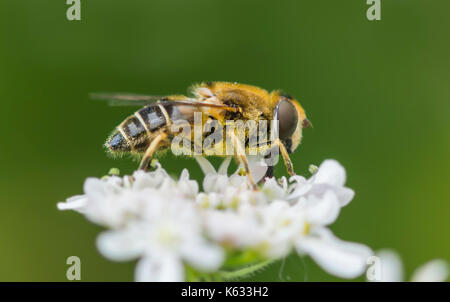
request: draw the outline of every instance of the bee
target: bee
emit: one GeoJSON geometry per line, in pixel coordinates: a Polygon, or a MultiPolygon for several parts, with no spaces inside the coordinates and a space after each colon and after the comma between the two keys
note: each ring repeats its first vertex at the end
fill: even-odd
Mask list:
{"type": "MultiPolygon", "coordinates": [[[[201,113],[202,121],[212,120],[224,125],[229,121],[247,121],[252,120],[257,122],[263,120],[270,121],[274,120],[278,121],[278,127],[268,131],[278,132],[274,139],[269,139],[261,149],[268,150],[276,147],[281,154],[289,175],[295,175],[292,162],[288,155],[296,150],[302,139],[302,129],[308,127],[310,123],[301,105],[289,95],[278,90],[270,92],[258,87],[244,84],[225,82],[204,82],[193,86],[190,90],[190,96],[179,95],[157,96],[116,93],[110,94],[94,94],[93,98],[107,100],[113,105],[134,105],[143,107],[127,118],[115,129],[104,145],[112,155],[123,154],[132,154],[141,157],[140,169],[147,170],[155,153],[169,148],[173,139],[179,133],[174,133],[171,126],[176,120],[184,120],[193,125],[195,113],[201,113]]],[[[248,139],[242,145],[234,131],[227,131],[222,139],[228,139],[235,148],[234,157],[242,163],[251,185],[256,188],[250,170],[245,150],[249,150],[248,139]]],[[[266,176],[273,176],[273,166],[268,168],[266,176]]]]}

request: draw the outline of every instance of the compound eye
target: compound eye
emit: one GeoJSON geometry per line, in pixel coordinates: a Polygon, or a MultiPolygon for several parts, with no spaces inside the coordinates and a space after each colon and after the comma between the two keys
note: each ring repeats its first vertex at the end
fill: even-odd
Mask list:
{"type": "Polygon", "coordinates": [[[298,124],[298,116],[297,111],[294,105],[290,102],[285,100],[281,100],[278,104],[276,108],[275,117],[279,122],[279,137],[281,140],[289,138],[292,136],[296,129],[298,124]]]}

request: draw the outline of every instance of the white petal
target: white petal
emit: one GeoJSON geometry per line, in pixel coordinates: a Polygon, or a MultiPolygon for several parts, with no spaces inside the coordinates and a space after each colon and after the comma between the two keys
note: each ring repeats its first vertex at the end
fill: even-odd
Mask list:
{"type": "Polygon", "coordinates": [[[381,268],[381,276],[380,280],[374,280],[372,281],[391,282],[402,282],[404,279],[403,275],[404,271],[403,265],[400,257],[395,251],[386,249],[385,250],[381,250],[376,253],[376,255],[379,259],[381,268]]]}
{"type": "Polygon", "coordinates": [[[447,279],[449,274],[447,261],[440,259],[435,259],[437,260],[432,260],[428,262],[416,269],[411,280],[413,282],[445,282],[447,279]]]}
{"type": "Polygon", "coordinates": [[[268,167],[266,163],[258,156],[248,156],[248,163],[250,171],[250,172],[255,183],[258,183],[265,175],[267,171],[268,167]]]}
{"type": "Polygon", "coordinates": [[[290,199],[295,199],[295,196],[313,195],[322,196],[329,191],[333,191],[337,197],[340,205],[342,207],[346,206],[354,197],[354,190],[344,187],[340,187],[324,183],[319,184],[308,184],[298,189],[291,194],[290,199]]]}
{"type": "Polygon", "coordinates": [[[105,182],[99,179],[95,178],[87,178],[84,184],[84,191],[90,200],[95,201],[102,201],[107,197],[108,193],[107,187],[105,182]]]}
{"type": "Polygon", "coordinates": [[[101,254],[107,258],[116,261],[126,261],[134,259],[138,257],[142,254],[144,249],[143,244],[140,239],[135,236],[128,231],[124,230],[120,230],[116,231],[106,231],[100,234],[97,238],[97,247],[101,254]]]}
{"type": "Polygon", "coordinates": [[[227,175],[228,168],[232,158],[232,156],[228,156],[221,164],[219,168],[218,173],[219,174],[227,175]]]}
{"type": "Polygon", "coordinates": [[[117,176],[111,176],[104,180],[96,178],[88,178],[85,182],[83,188],[86,195],[89,198],[90,202],[103,202],[107,198],[112,195],[116,195],[124,191],[123,183],[124,183],[123,179],[117,176]]]}
{"type": "MultiPolygon", "coordinates": [[[[134,180],[133,185],[133,189],[142,190],[148,188],[156,188],[160,186],[166,179],[171,179],[167,172],[163,169],[159,163],[156,163],[157,167],[156,170],[149,172],[141,171],[143,170],[138,170],[133,173],[134,180]]],[[[124,181],[130,178],[124,177],[124,181]]]]}
{"type": "Polygon", "coordinates": [[[317,233],[318,237],[309,236],[303,237],[296,242],[296,247],[298,252],[307,254],[320,266],[329,273],[344,278],[356,278],[365,272],[367,259],[373,254],[370,249],[364,245],[356,243],[342,241],[332,235],[331,231],[324,229],[319,229],[317,233]]]}
{"type": "Polygon", "coordinates": [[[318,171],[313,177],[315,183],[326,183],[332,185],[339,186],[343,186],[346,181],[346,173],[344,168],[335,160],[325,160],[320,166],[318,171]]]}
{"type": "Polygon", "coordinates": [[[257,221],[255,213],[252,207],[251,211],[245,211],[245,207],[242,207],[243,210],[240,214],[233,211],[208,211],[205,216],[205,226],[207,234],[216,242],[224,243],[236,247],[244,247],[258,245],[262,239],[262,234],[260,225],[257,221]]]}
{"type": "Polygon", "coordinates": [[[212,173],[215,174],[216,172],[215,168],[214,167],[207,159],[202,156],[194,156],[194,157],[197,161],[204,174],[207,175],[212,173]]]}
{"type": "MultiPolygon", "coordinates": [[[[199,189],[198,184],[195,180],[189,180],[189,174],[187,170],[188,169],[184,169],[179,179],[178,184],[178,188],[181,194],[187,197],[195,198],[195,197],[198,193],[199,189]]],[[[169,192],[173,192],[172,188],[169,192]]]]}
{"type": "Polygon", "coordinates": [[[266,180],[261,190],[268,198],[272,200],[275,199],[282,199],[285,197],[286,193],[286,187],[284,187],[280,186],[274,177],[270,178],[266,178],[266,180]]]}
{"type": "Polygon", "coordinates": [[[347,205],[354,197],[355,193],[352,189],[344,187],[336,187],[334,191],[337,196],[341,207],[343,207],[347,205]]]}
{"type": "Polygon", "coordinates": [[[305,208],[307,221],[312,225],[328,225],[334,222],[337,218],[339,214],[341,207],[338,200],[336,196],[332,191],[327,191],[322,198],[312,195],[306,200],[307,204],[305,208]]]}
{"type": "Polygon", "coordinates": [[[209,174],[204,177],[203,184],[203,188],[205,192],[221,192],[225,190],[228,186],[229,184],[229,180],[228,176],[219,174],[209,174]]]}
{"type": "MultiPolygon", "coordinates": [[[[258,183],[265,175],[268,168],[267,164],[264,161],[260,156],[247,156],[247,160],[249,169],[253,179],[255,183],[258,183]]],[[[230,177],[230,179],[236,178],[236,176],[240,174],[239,173],[244,167],[244,166],[241,162],[237,170],[230,177]]]]}
{"type": "Polygon", "coordinates": [[[85,195],[79,195],[67,199],[66,202],[59,202],[56,207],[60,210],[74,210],[79,212],[83,212],[83,208],[87,205],[88,199],[85,195]]]}
{"type": "Polygon", "coordinates": [[[300,197],[306,195],[313,187],[313,185],[309,183],[303,183],[305,184],[298,183],[295,187],[293,191],[287,198],[289,200],[296,200],[300,197]]]}
{"type": "Polygon", "coordinates": [[[180,282],[185,281],[184,267],[180,259],[173,255],[167,254],[161,254],[159,255],[153,255],[147,256],[139,260],[135,269],[135,281],[140,282],[180,282]]]}
{"type": "Polygon", "coordinates": [[[203,271],[214,271],[220,267],[224,259],[224,252],[220,247],[203,242],[190,242],[185,246],[184,246],[182,251],[183,257],[193,267],[203,271]]]}
{"type": "Polygon", "coordinates": [[[293,183],[295,182],[294,186],[295,185],[296,186],[305,184],[308,181],[305,178],[305,177],[298,175],[294,175],[289,178],[289,183],[293,183]]]}
{"type": "Polygon", "coordinates": [[[185,181],[189,180],[189,171],[185,168],[184,168],[181,173],[180,178],[179,176],[179,181],[185,181]]]}

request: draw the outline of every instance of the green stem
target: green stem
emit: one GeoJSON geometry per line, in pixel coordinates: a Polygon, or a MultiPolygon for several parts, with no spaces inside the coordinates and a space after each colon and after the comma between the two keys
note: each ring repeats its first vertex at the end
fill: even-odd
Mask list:
{"type": "Polygon", "coordinates": [[[272,259],[264,261],[263,261],[243,268],[235,271],[219,271],[216,273],[214,273],[214,277],[216,277],[220,280],[224,280],[241,279],[254,273],[262,269],[266,266],[270,264],[275,261],[272,259]]]}
{"type": "Polygon", "coordinates": [[[186,281],[191,282],[195,282],[204,281],[208,282],[215,281],[222,281],[242,279],[243,278],[248,277],[257,272],[261,270],[265,267],[276,261],[278,259],[268,259],[270,260],[259,261],[239,269],[235,270],[225,271],[226,270],[208,273],[200,272],[193,268],[188,265],[185,266],[186,272],[186,281]]]}

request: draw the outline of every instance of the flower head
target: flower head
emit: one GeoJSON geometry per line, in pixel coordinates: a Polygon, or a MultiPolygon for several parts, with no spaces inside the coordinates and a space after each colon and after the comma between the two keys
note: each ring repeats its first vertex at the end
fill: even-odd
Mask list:
{"type": "MultiPolygon", "coordinates": [[[[60,210],[72,209],[82,214],[88,219],[109,229],[100,234],[97,241],[98,251],[111,260],[122,261],[140,258],[136,270],[136,281],[180,281],[186,279],[187,270],[193,270],[199,274],[217,274],[220,269],[233,269],[260,261],[280,259],[295,251],[301,255],[309,255],[327,272],[345,278],[355,278],[365,271],[367,258],[373,253],[369,248],[361,244],[343,241],[335,237],[328,228],[338,217],[342,207],[348,204],[355,195],[351,189],[344,187],[346,177],[344,168],[334,160],[325,160],[315,174],[308,179],[297,175],[288,179],[266,178],[256,191],[252,189],[246,176],[238,170],[229,176],[227,172],[231,157],[226,158],[217,171],[205,158],[199,157],[198,162],[205,175],[202,184],[204,190],[200,191],[198,183],[190,178],[188,171],[184,170],[178,179],[174,179],[158,164],[153,172],[136,171],[130,176],[112,176],[101,179],[87,178],[84,187],[84,195],[69,198],[66,202],[57,204],[60,210]]],[[[256,159],[251,159],[250,169],[256,183],[265,175],[267,167],[256,159]]]]}

